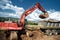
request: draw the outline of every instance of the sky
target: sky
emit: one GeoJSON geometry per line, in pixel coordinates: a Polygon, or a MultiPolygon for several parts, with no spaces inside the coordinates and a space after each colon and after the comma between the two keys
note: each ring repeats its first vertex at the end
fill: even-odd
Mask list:
{"type": "Polygon", "coordinates": [[[28,9],[28,8],[33,6],[38,2],[47,10],[54,9],[60,11],[60,7],[59,3],[60,5],[60,0],[17,0],[19,1],[15,0],[11,0],[13,5],[17,5],[17,6],[25,8],[23,9],[28,9]]]}
{"type": "Polygon", "coordinates": [[[39,15],[43,13],[41,11],[37,9],[35,10],[25,18],[28,20],[34,21],[39,20],[43,20],[52,19],[56,19],[57,20],[58,19],[60,22],[60,7],[59,3],[60,5],[60,0],[0,0],[0,17],[9,17],[20,18],[24,11],[32,7],[38,2],[42,5],[45,10],[49,13],[49,17],[45,19],[43,19],[39,18],[39,15]],[[57,16],[58,16],[59,17],[57,17],[57,16]]]}

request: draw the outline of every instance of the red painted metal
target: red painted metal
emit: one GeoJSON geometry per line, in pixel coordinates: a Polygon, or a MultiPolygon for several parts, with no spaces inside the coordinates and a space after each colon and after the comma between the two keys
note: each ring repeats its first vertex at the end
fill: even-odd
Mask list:
{"type": "Polygon", "coordinates": [[[3,30],[22,30],[22,27],[17,27],[19,26],[15,23],[10,23],[0,22],[0,29],[3,30]]]}
{"type": "Polygon", "coordinates": [[[22,15],[20,19],[20,26],[18,27],[17,23],[10,23],[0,22],[0,29],[3,30],[22,30],[24,27],[24,23],[25,17],[35,10],[35,9],[39,8],[42,12],[46,12],[42,6],[41,6],[38,2],[35,6],[25,11],[22,15]]]}

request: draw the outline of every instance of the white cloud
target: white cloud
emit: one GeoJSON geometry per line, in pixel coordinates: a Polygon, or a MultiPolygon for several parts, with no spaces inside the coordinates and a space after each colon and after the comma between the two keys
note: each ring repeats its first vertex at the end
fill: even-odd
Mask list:
{"type": "Polygon", "coordinates": [[[14,6],[10,4],[6,4],[6,6],[2,9],[10,9],[15,11],[15,13],[19,15],[20,17],[21,15],[25,10],[21,7],[14,6]]]}
{"type": "Polygon", "coordinates": [[[49,14],[49,19],[53,19],[58,20],[60,21],[60,11],[56,11],[54,12],[49,14]]]}
{"type": "Polygon", "coordinates": [[[40,20],[39,15],[43,13],[39,10],[37,9],[35,10],[25,18],[28,20],[35,21],[37,20],[40,20]]]}
{"type": "MultiPolygon", "coordinates": [[[[2,8],[4,11],[5,9],[10,9],[16,12],[15,13],[0,12],[0,16],[5,16],[5,17],[8,17],[9,16],[9,17],[18,17],[19,18],[19,16],[21,17],[22,14],[25,11],[23,7],[17,7],[17,6],[12,5],[12,2],[8,0],[2,0],[0,1],[0,8],[2,8]],[[18,15],[20,15],[18,16],[18,15]]],[[[55,19],[60,21],[60,11],[56,11],[51,9],[47,11],[49,13],[49,17],[45,19],[41,19],[41,18],[39,18],[39,15],[43,13],[40,10],[37,9],[27,16],[26,19],[31,20],[31,21],[36,21],[36,20],[48,20],[48,19],[55,19]]]]}
{"type": "Polygon", "coordinates": [[[6,17],[7,16],[7,17],[11,17],[12,16],[13,17],[17,16],[21,16],[21,15],[25,10],[24,11],[23,7],[19,7],[12,5],[12,2],[8,0],[1,0],[0,3],[0,8],[3,10],[8,9],[10,9],[16,12],[14,13],[10,13],[4,12],[0,12],[1,15],[0,16],[4,16],[3,15],[6,17]],[[8,16],[6,15],[10,15],[8,16]]]}
{"type": "Polygon", "coordinates": [[[5,4],[6,5],[7,3],[11,4],[11,1],[7,0],[0,0],[0,8],[3,8],[5,4]]]}
{"type": "Polygon", "coordinates": [[[44,19],[39,18],[39,15],[43,13],[39,10],[37,9],[34,11],[25,18],[31,21],[38,21],[43,20],[54,19],[60,21],[60,11],[51,10],[47,11],[49,15],[49,17],[44,19]]]}
{"type": "Polygon", "coordinates": [[[10,13],[3,12],[0,12],[0,17],[13,17],[18,18],[20,17],[16,14],[10,13]]]}

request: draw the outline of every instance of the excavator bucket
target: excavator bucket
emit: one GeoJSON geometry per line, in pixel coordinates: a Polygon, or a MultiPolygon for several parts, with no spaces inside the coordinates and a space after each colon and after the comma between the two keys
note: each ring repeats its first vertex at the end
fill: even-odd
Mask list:
{"type": "Polygon", "coordinates": [[[41,14],[40,13],[39,18],[45,19],[43,18],[48,18],[49,16],[47,12],[43,13],[45,14],[41,14]]]}
{"type": "Polygon", "coordinates": [[[7,22],[0,22],[0,30],[22,30],[24,26],[25,17],[31,13],[36,9],[39,8],[44,14],[42,16],[42,13],[39,17],[43,19],[43,18],[47,18],[48,17],[48,13],[46,13],[46,12],[42,6],[41,6],[38,2],[35,6],[25,11],[22,15],[20,19],[20,23],[19,28],[17,23],[9,22],[5,23],[7,22]]]}

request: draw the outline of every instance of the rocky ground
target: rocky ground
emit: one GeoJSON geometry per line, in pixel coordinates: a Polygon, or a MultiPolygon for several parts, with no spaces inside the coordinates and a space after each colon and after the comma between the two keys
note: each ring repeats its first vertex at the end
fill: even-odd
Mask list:
{"type": "Polygon", "coordinates": [[[49,36],[45,35],[43,37],[39,36],[31,37],[33,38],[29,37],[31,38],[25,36],[25,34],[22,38],[22,40],[60,40],[60,35],[53,36],[49,36]]]}
{"type": "Polygon", "coordinates": [[[38,31],[34,31],[36,32],[33,32],[33,36],[31,37],[27,37],[26,35],[22,35],[22,40],[60,40],[60,35],[54,35],[48,36],[43,34],[38,31]]]}
{"type": "MultiPolygon", "coordinates": [[[[39,31],[34,31],[32,32],[32,35],[28,36],[26,34],[22,34],[20,37],[22,38],[20,40],[22,39],[22,40],[60,40],[60,35],[51,35],[52,36],[44,35],[45,34],[39,31]]],[[[2,33],[0,33],[0,40],[12,40],[12,39],[6,39],[6,34],[5,34],[2,32],[2,33]]],[[[12,36],[13,38],[16,38],[14,36],[16,36],[16,33],[14,31],[10,37],[12,36]],[[15,34],[15,35],[14,34],[15,34]],[[13,35],[13,36],[12,36],[13,35]]],[[[14,39],[14,40],[17,40],[17,39],[14,39]]]]}

